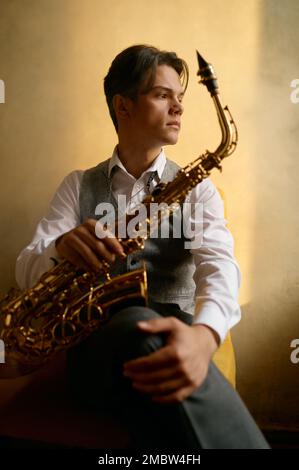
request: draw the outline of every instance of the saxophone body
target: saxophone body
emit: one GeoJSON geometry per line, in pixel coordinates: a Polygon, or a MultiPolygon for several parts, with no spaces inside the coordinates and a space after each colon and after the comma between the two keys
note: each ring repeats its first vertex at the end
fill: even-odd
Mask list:
{"type": "MultiPolygon", "coordinates": [[[[96,273],[86,272],[75,267],[67,261],[63,261],[43,275],[35,286],[22,292],[18,290],[9,293],[0,303],[0,339],[4,340],[6,364],[1,364],[0,377],[13,377],[31,372],[44,364],[59,351],[64,350],[80,342],[107,321],[120,306],[134,304],[147,305],[147,284],[145,267],[117,276],[111,277],[111,266],[104,262],[101,270],[96,273]]],[[[222,138],[220,144],[214,152],[206,151],[189,164],[180,170],[173,181],[159,184],[150,195],[146,196],[142,202],[146,208],[147,216],[139,227],[135,237],[120,239],[125,254],[127,255],[143,248],[145,241],[156,227],[182,204],[190,190],[210,175],[212,169],[216,167],[221,171],[221,161],[235,150],[238,138],[235,124],[227,107],[223,107],[220,100],[217,81],[212,67],[197,53],[201,81],[208,89],[214,102],[221,130],[222,138]],[[153,213],[150,209],[152,203],[163,204],[163,209],[153,213]]],[[[126,224],[134,215],[126,215],[126,224]]]]}

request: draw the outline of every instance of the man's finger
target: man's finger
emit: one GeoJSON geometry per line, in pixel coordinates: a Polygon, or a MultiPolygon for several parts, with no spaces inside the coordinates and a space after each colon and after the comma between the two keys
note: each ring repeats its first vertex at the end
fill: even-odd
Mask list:
{"type": "Polygon", "coordinates": [[[68,244],[70,248],[72,248],[80,257],[84,259],[84,263],[90,267],[92,269],[96,271],[102,268],[102,264],[97,257],[91,248],[78,237],[77,235],[73,234],[73,236],[69,238],[68,244]]]}
{"type": "Polygon", "coordinates": [[[173,352],[173,346],[166,346],[154,352],[149,355],[138,358],[124,363],[123,368],[124,366],[124,372],[130,373],[139,372],[139,371],[144,372],[156,370],[158,368],[162,368],[170,365],[171,364],[175,363],[175,358],[173,352]]]}
{"type": "Polygon", "coordinates": [[[97,258],[102,258],[109,263],[112,263],[115,259],[115,255],[109,251],[108,251],[103,242],[100,241],[91,234],[85,227],[81,226],[74,233],[74,235],[87,245],[90,248],[97,258]]]}
{"type": "Polygon", "coordinates": [[[102,241],[108,248],[116,254],[120,256],[124,257],[125,255],[123,248],[121,244],[114,234],[109,231],[109,229],[105,229],[98,221],[95,226],[90,225],[89,228],[93,234],[97,239],[102,241]]]}
{"type": "Polygon", "coordinates": [[[137,323],[138,328],[145,331],[153,333],[166,332],[171,332],[178,329],[179,327],[184,326],[186,326],[181,321],[174,317],[164,317],[162,318],[155,318],[147,320],[143,320],[138,322],[137,323]]]}
{"type": "Polygon", "coordinates": [[[75,266],[81,268],[82,268],[87,271],[89,271],[90,268],[89,267],[83,258],[77,252],[73,250],[68,247],[65,247],[65,251],[64,256],[67,260],[75,266]]]}

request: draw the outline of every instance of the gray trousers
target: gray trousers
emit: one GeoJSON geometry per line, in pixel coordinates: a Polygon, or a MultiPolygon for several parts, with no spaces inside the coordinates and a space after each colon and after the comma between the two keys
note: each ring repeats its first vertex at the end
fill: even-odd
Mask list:
{"type": "Polygon", "coordinates": [[[86,340],[68,352],[69,383],[73,394],[84,406],[89,405],[96,413],[114,415],[125,423],[130,432],[133,449],[182,449],[265,449],[269,447],[262,434],[239,396],[213,363],[210,364],[208,374],[203,384],[182,402],[168,404],[154,403],[148,395],[139,392],[132,388],[130,380],[123,376],[123,363],[131,359],[146,355],[164,346],[163,334],[147,334],[138,330],[136,326],[137,321],[166,316],[175,316],[186,323],[192,324],[192,316],[182,311],[175,304],[151,304],[152,308],[133,306],[122,309],[114,313],[111,318],[86,340]]]}

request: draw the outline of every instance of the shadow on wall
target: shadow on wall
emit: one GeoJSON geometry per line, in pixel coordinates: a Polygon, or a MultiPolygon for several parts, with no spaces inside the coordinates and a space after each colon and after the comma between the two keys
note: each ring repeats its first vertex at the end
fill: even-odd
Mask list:
{"type": "MultiPolygon", "coordinates": [[[[283,429],[299,429],[299,365],[291,363],[290,356],[292,351],[290,344],[293,339],[299,337],[299,250],[297,233],[299,229],[298,196],[299,178],[298,144],[299,138],[299,106],[291,102],[291,81],[298,76],[299,4],[297,0],[287,0],[283,2],[264,0],[261,5],[260,28],[260,46],[257,52],[259,65],[257,75],[255,155],[254,175],[255,181],[256,213],[254,231],[255,239],[253,249],[254,271],[251,278],[251,287],[255,305],[248,304],[244,306],[243,313],[248,325],[256,321],[254,337],[248,339],[251,343],[250,356],[242,355],[242,370],[239,370],[241,389],[249,405],[265,426],[283,429]]],[[[241,326],[243,341],[246,336],[245,323],[241,326]]],[[[238,345],[241,354],[243,346],[238,345]]]]}
{"type": "MultiPolygon", "coordinates": [[[[298,396],[299,384],[299,363],[295,364],[291,361],[291,354],[293,350],[290,345],[295,336],[299,337],[298,322],[295,318],[292,324],[288,322],[286,327],[286,318],[291,318],[291,312],[284,310],[280,322],[271,323],[271,318],[266,319],[268,306],[264,306],[261,300],[259,311],[249,303],[242,307],[243,320],[232,331],[237,361],[237,389],[243,399],[253,415],[264,429],[278,429],[299,430],[299,413],[298,400],[293,397],[298,396]],[[248,323],[253,323],[254,337],[248,333],[248,323]]],[[[299,311],[299,300],[296,310],[299,311]]]]}
{"type": "Polygon", "coordinates": [[[250,302],[242,306],[243,320],[232,331],[237,359],[237,388],[255,418],[264,429],[299,430],[299,365],[291,362],[291,341],[299,336],[299,249],[298,240],[299,224],[298,199],[299,175],[298,145],[299,137],[299,104],[292,103],[290,96],[292,91],[291,82],[298,77],[299,5],[298,0],[287,0],[283,2],[264,0],[260,5],[259,46],[256,50],[258,65],[252,84],[251,114],[245,124],[250,132],[253,151],[251,158],[252,186],[246,189],[255,202],[253,223],[248,224],[247,229],[252,236],[252,241],[248,247],[250,253],[252,270],[244,282],[250,285],[250,302]]]}

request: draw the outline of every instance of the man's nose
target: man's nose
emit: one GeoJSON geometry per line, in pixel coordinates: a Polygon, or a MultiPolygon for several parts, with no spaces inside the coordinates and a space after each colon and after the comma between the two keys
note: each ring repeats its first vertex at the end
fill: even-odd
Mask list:
{"type": "Polygon", "coordinates": [[[184,111],[184,108],[182,104],[178,101],[177,101],[173,103],[170,110],[173,114],[180,115],[182,115],[184,111]]]}

